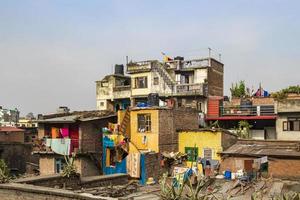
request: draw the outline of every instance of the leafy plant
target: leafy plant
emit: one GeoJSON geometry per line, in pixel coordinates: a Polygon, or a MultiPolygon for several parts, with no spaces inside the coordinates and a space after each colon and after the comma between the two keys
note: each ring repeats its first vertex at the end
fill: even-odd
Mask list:
{"type": "Polygon", "coordinates": [[[296,94],[300,94],[300,86],[290,86],[286,88],[279,91],[275,92],[271,94],[272,97],[279,101],[281,101],[287,98],[288,94],[292,94],[292,93],[296,94]]]}
{"type": "Polygon", "coordinates": [[[231,93],[231,96],[234,97],[239,97],[237,98],[245,97],[246,95],[246,90],[245,81],[241,80],[240,82],[233,84],[232,85],[230,89],[231,93]]]}
{"type": "Polygon", "coordinates": [[[2,158],[0,161],[0,183],[6,183],[10,181],[11,179],[9,172],[9,170],[4,160],[2,158]]]}
{"type": "Polygon", "coordinates": [[[77,170],[75,165],[74,163],[76,155],[74,154],[73,153],[71,157],[65,156],[66,165],[64,166],[62,174],[63,177],[69,177],[73,175],[76,175],[77,174],[77,170]]]}
{"type": "Polygon", "coordinates": [[[250,136],[250,130],[252,127],[253,126],[249,124],[248,121],[244,120],[240,121],[239,121],[238,125],[237,134],[240,138],[249,138],[250,136]]]}

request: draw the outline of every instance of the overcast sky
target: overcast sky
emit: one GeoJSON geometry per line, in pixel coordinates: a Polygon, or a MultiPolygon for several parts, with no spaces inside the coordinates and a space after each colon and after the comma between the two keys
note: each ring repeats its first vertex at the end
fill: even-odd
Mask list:
{"type": "Polygon", "coordinates": [[[109,1],[91,0],[0,0],[0,105],[10,108],[17,108],[21,111],[21,115],[25,115],[32,110],[33,114],[54,112],[58,106],[63,105],[69,106],[73,110],[96,109],[95,88],[95,81],[112,72],[112,66],[117,63],[125,63],[126,54],[131,60],[160,59],[162,51],[172,56],[180,55],[189,58],[203,56],[208,56],[207,47],[211,47],[215,55],[222,53],[222,61],[225,65],[225,94],[229,94],[229,88],[232,82],[240,80],[245,80],[248,86],[257,88],[260,81],[266,90],[273,91],[292,85],[297,85],[300,81],[299,69],[300,53],[300,1],[266,0],[246,0],[218,1],[210,0],[202,1],[184,0],[180,1],[130,0],[109,1]]]}

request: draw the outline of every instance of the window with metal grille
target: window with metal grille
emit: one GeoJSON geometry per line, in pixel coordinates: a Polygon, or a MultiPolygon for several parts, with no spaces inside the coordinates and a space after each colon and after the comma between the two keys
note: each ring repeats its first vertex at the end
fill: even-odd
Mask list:
{"type": "Polygon", "coordinates": [[[138,114],[138,132],[150,132],[151,130],[151,114],[138,114]]]}
{"type": "Polygon", "coordinates": [[[204,148],[203,151],[203,157],[206,159],[212,159],[212,149],[208,148],[204,148]]]}
{"type": "Polygon", "coordinates": [[[192,162],[193,160],[193,162],[197,161],[198,155],[198,147],[185,147],[185,152],[187,155],[187,160],[192,162]]]}
{"type": "Polygon", "coordinates": [[[300,131],[300,118],[296,117],[298,118],[292,117],[294,118],[288,118],[288,120],[287,121],[283,121],[283,131],[300,131]]]}
{"type": "Polygon", "coordinates": [[[147,76],[143,76],[145,77],[136,77],[135,80],[135,88],[147,88],[147,76]]]}

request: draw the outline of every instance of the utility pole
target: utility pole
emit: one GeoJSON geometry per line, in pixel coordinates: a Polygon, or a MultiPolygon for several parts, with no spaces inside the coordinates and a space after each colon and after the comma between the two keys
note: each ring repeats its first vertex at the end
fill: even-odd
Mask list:
{"type": "Polygon", "coordinates": [[[209,55],[209,59],[211,57],[211,53],[212,49],[209,47],[208,46],[209,55]]]}

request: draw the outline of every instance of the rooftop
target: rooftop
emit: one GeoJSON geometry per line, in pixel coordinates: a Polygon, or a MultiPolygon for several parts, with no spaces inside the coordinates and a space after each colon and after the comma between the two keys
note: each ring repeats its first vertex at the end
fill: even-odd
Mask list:
{"type": "Polygon", "coordinates": [[[0,132],[25,132],[23,131],[25,130],[21,129],[14,127],[0,127],[0,132]]]}
{"type": "Polygon", "coordinates": [[[283,157],[286,158],[300,158],[300,141],[290,141],[272,140],[268,141],[248,140],[240,140],[235,144],[233,145],[225,151],[221,152],[221,155],[236,156],[243,156],[260,157],[265,156],[281,158],[283,157]]]}
{"type": "Polygon", "coordinates": [[[115,117],[116,115],[116,113],[115,112],[107,111],[100,111],[96,110],[94,111],[75,111],[70,113],[66,113],[47,115],[43,116],[43,119],[39,119],[38,122],[41,123],[74,123],[77,121],[88,121],[100,119],[104,118],[115,117]]]}

